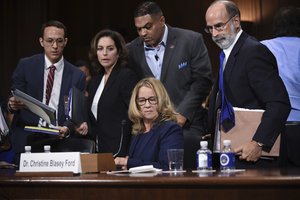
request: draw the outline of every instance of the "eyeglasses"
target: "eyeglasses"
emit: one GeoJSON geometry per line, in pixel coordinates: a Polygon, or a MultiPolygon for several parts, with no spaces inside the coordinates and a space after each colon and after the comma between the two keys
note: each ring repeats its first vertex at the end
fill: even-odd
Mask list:
{"type": "Polygon", "coordinates": [[[212,33],[214,28],[217,32],[219,32],[223,31],[227,23],[237,15],[235,15],[230,18],[229,19],[229,20],[224,23],[219,23],[215,25],[211,26],[206,26],[204,29],[205,32],[208,33],[212,33]]]}
{"type": "Polygon", "coordinates": [[[140,106],[142,106],[146,104],[146,100],[147,102],[148,100],[149,104],[153,105],[157,104],[157,98],[158,97],[152,96],[148,98],[138,98],[136,99],[136,103],[140,106]]]}
{"type": "Polygon", "coordinates": [[[48,39],[44,39],[45,43],[50,46],[53,46],[54,42],[55,43],[59,46],[63,46],[65,41],[64,38],[52,39],[54,38],[46,38],[48,39]]]}

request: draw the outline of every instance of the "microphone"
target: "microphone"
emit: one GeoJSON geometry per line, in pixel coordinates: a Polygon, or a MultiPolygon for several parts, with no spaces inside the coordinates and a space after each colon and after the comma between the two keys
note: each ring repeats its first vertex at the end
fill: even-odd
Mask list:
{"type": "Polygon", "coordinates": [[[120,153],[122,146],[122,145],[124,134],[124,125],[126,124],[126,120],[123,119],[121,122],[121,136],[120,140],[119,147],[118,151],[113,155],[114,158],[118,156],[117,155],[120,153]]]}
{"type": "Polygon", "coordinates": [[[155,57],[156,61],[158,61],[159,57],[157,54],[153,57],[155,57]]]}

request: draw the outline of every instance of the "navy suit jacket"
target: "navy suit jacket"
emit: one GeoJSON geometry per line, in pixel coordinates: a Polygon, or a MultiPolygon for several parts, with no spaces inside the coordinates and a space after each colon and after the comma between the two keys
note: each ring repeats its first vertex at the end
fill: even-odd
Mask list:
{"type": "MultiPolygon", "coordinates": [[[[175,104],[177,112],[185,116],[190,124],[197,124],[201,113],[201,103],[205,100],[211,89],[211,65],[206,47],[201,34],[188,30],[168,26],[168,34],[162,66],[161,75],[161,81],[165,87],[173,103],[175,104]]],[[[140,78],[151,76],[152,78],[154,76],[146,61],[144,50],[144,44],[142,38],[137,38],[127,45],[129,52],[129,66],[135,70],[140,78]]]]}
{"type": "MultiPolygon", "coordinates": [[[[282,130],[286,120],[290,111],[290,105],[288,95],[285,87],[279,75],[275,57],[273,55],[267,48],[254,38],[250,36],[243,31],[233,48],[226,63],[224,74],[224,82],[225,94],[230,103],[235,107],[238,107],[252,109],[265,109],[262,120],[253,138],[256,141],[265,144],[268,149],[272,147],[278,135],[282,130]]],[[[218,81],[219,83],[219,76],[214,85],[209,104],[209,120],[210,132],[213,133],[216,121],[216,112],[221,104],[219,90],[218,81]]]]}
{"type": "MultiPolygon", "coordinates": [[[[30,57],[24,58],[20,60],[12,76],[12,89],[18,89],[35,98],[41,101],[43,100],[44,76],[44,67],[45,63],[44,54],[38,54],[30,57]]],[[[64,69],[62,78],[62,82],[57,113],[58,119],[57,117],[58,125],[62,126],[66,119],[64,109],[64,96],[68,96],[70,89],[74,86],[83,91],[85,87],[85,77],[84,73],[77,68],[66,60],[64,60],[64,69]]],[[[14,147],[17,152],[23,152],[26,144],[27,137],[29,133],[23,130],[25,125],[31,125],[35,126],[38,125],[39,117],[32,113],[24,109],[19,112],[15,114],[13,123],[12,128],[13,132],[12,137],[14,147]]]]}
{"type": "Polygon", "coordinates": [[[168,165],[167,150],[170,149],[184,149],[184,140],[183,136],[182,129],[176,122],[172,121],[164,121],[166,122],[161,122],[157,124],[148,132],[144,134],[140,134],[133,136],[131,142],[129,152],[129,158],[127,164],[128,168],[145,165],[152,165],[156,168],[167,170],[169,169],[168,165]]]}
{"type": "Polygon", "coordinates": [[[131,123],[128,118],[128,111],[129,103],[133,88],[134,88],[138,80],[136,74],[130,69],[117,63],[111,73],[104,88],[98,103],[97,121],[91,111],[91,108],[95,94],[102,79],[104,73],[102,71],[91,80],[89,88],[88,106],[89,112],[89,117],[91,122],[92,132],[94,136],[98,135],[98,148],[99,152],[110,152],[114,154],[118,152],[120,145],[122,146],[117,156],[124,156],[128,155],[128,151],[131,133],[131,123]],[[123,138],[122,145],[120,142],[123,133],[123,138]]]}

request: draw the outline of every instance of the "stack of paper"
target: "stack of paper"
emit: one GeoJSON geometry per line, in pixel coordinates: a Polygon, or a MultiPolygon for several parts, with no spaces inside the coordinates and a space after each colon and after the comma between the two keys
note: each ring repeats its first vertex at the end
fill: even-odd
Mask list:
{"type": "Polygon", "coordinates": [[[124,174],[122,173],[129,174],[146,173],[157,173],[163,171],[160,169],[154,168],[153,165],[146,165],[142,166],[130,168],[129,170],[109,171],[108,170],[107,174],[124,174]]]}
{"type": "Polygon", "coordinates": [[[55,135],[59,135],[59,131],[58,129],[50,128],[41,127],[35,126],[26,126],[25,125],[24,130],[32,132],[35,132],[48,134],[55,135]]]}

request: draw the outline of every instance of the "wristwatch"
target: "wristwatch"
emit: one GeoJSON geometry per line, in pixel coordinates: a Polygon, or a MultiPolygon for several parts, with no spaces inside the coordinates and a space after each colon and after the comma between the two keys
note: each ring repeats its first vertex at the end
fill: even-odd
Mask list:
{"type": "Polygon", "coordinates": [[[263,143],[257,142],[256,142],[258,146],[262,148],[264,145],[263,143]]]}

